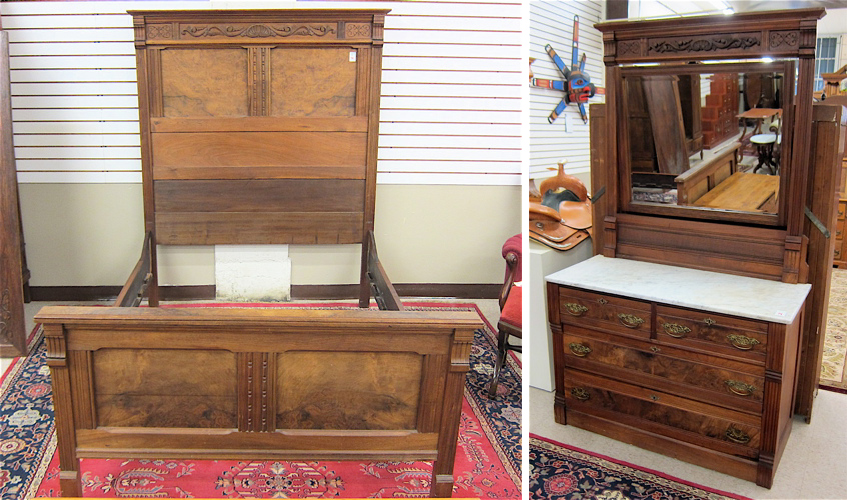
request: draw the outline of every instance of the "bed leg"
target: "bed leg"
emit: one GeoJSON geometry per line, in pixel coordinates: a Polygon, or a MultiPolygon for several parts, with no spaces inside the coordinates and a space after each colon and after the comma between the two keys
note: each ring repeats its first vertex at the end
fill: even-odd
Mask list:
{"type": "Polygon", "coordinates": [[[439,498],[449,498],[452,496],[454,480],[452,474],[440,475],[433,474],[433,480],[430,495],[430,497],[439,498]]]}
{"type": "Polygon", "coordinates": [[[79,474],[78,470],[67,470],[69,471],[62,470],[60,473],[60,482],[61,496],[66,497],[73,497],[77,498],[82,497],[80,485],[79,474]]]}
{"type": "Polygon", "coordinates": [[[448,373],[445,390],[444,405],[438,440],[437,458],[434,462],[430,496],[434,497],[451,498],[454,481],[453,470],[457,448],[464,384],[467,371],[467,367],[462,365],[454,365],[448,373]]]}

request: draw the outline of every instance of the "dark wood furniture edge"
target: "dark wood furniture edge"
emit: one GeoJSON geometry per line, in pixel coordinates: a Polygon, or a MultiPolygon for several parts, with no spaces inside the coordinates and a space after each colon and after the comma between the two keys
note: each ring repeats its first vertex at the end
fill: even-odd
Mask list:
{"type": "Polygon", "coordinates": [[[847,109],[840,105],[830,105],[826,101],[813,106],[812,155],[810,164],[811,172],[807,196],[808,208],[830,234],[826,235],[806,217],[804,231],[809,239],[807,258],[809,269],[808,282],[812,284],[801,338],[798,380],[794,411],[810,422],[814,400],[817,391],[822,359],[831,280],[831,269],[833,264],[840,174],[845,145],[845,130],[847,126],[847,109]],[[833,150],[832,144],[838,144],[838,151],[833,150]]]}
{"type": "Polygon", "coordinates": [[[138,306],[143,299],[148,284],[152,276],[151,262],[153,238],[152,232],[148,232],[144,240],[140,259],[131,273],[126,283],[117,296],[114,306],[121,307],[133,307],[138,306]]]}
{"type": "Polygon", "coordinates": [[[0,29],[0,59],[3,67],[0,71],[0,139],[0,216],[0,356],[5,357],[23,356],[27,354],[25,313],[23,304],[28,301],[30,291],[28,282],[30,273],[26,265],[23,243],[23,237],[12,127],[11,95],[9,62],[9,35],[7,31],[0,29]]]}
{"type": "MultiPolygon", "coordinates": [[[[442,283],[392,283],[400,297],[409,298],[498,299],[502,284],[464,284],[442,283]]],[[[114,301],[123,288],[117,285],[110,286],[32,286],[32,296],[34,301],[52,302],[61,301],[114,301]]],[[[318,285],[292,285],[291,292],[292,300],[345,300],[358,298],[359,284],[320,284],[318,285]]],[[[216,294],[215,285],[177,285],[177,286],[159,286],[162,301],[191,300],[215,300],[216,294]]]]}
{"type": "Polygon", "coordinates": [[[370,284],[371,293],[380,310],[384,310],[403,311],[404,307],[399,297],[381,263],[378,256],[373,231],[369,230],[366,233],[367,244],[366,247],[368,251],[367,256],[367,274],[370,284]]]}

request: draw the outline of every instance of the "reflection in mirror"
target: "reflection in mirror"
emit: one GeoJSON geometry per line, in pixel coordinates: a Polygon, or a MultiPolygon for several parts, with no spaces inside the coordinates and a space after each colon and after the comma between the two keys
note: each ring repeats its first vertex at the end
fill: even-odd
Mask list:
{"type": "MultiPolygon", "coordinates": [[[[723,72],[727,65],[709,74],[689,70],[671,74],[667,71],[628,71],[624,78],[623,104],[625,111],[632,193],[634,205],[677,206],[715,210],[769,214],[777,214],[782,156],[783,104],[783,72],[773,71],[723,72]]],[[[697,65],[705,72],[709,65],[697,65]]]]}

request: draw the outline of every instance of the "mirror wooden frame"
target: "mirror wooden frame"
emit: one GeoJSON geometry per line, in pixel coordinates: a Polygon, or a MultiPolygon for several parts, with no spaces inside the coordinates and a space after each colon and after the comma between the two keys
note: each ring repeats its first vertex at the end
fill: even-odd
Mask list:
{"type": "Polygon", "coordinates": [[[805,281],[807,270],[803,257],[806,245],[803,235],[804,213],[811,139],[812,97],[817,20],[826,13],[823,8],[735,14],[731,16],[702,16],[657,20],[604,22],[595,26],[603,34],[607,110],[602,128],[607,141],[595,149],[600,158],[594,163],[605,165],[604,171],[592,174],[597,248],[604,256],[626,258],[795,283],[805,281]],[[766,58],[797,60],[796,100],[791,135],[790,172],[785,172],[777,224],[769,224],[734,213],[728,217],[712,213],[696,218],[632,212],[621,184],[623,157],[627,154],[619,102],[622,96],[624,67],[634,64],[679,63],[766,58]]]}
{"type": "MultiPolygon", "coordinates": [[[[778,210],[774,213],[762,213],[735,211],[702,207],[691,205],[663,205],[633,200],[631,179],[633,174],[631,154],[621,154],[618,167],[621,207],[623,212],[699,219],[784,227],[785,223],[786,182],[781,182],[777,198],[778,210]]],[[[793,59],[770,62],[739,62],[708,64],[681,64],[622,67],[620,71],[624,90],[627,78],[636,77],[657,77],[727,73],[750,74],[765,73],[794,74],[795,66],[793,59]]],[[[791,177],[791,148],[793,136],[794,108],[796,98],[793,79],[789,78],[785,80],[782,122],[784,129],[782,154],[786,159],[780,163],[780,176],[781,180],[791,177]]],[[[623,152],[630,151],[630,120],[620,119],[618,139],[621,144],[619,150],[623,152]]],[[[618,101],[618,116],[627,118],[629,105],[625,89],[618,101]]]]}

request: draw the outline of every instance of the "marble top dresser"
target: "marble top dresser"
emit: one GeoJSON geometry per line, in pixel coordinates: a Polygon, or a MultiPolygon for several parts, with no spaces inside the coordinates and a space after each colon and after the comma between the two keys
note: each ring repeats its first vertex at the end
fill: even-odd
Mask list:
{"type": "Polygon", "coordinates": [[[548,313],[553,339],[556,386],[556,422],[577,426],[769,487],[790,432],[799,341],[805,299],[811,288],[806,284],[794,284],[602,256],[597,256],[548,276],[548,313]]]}

